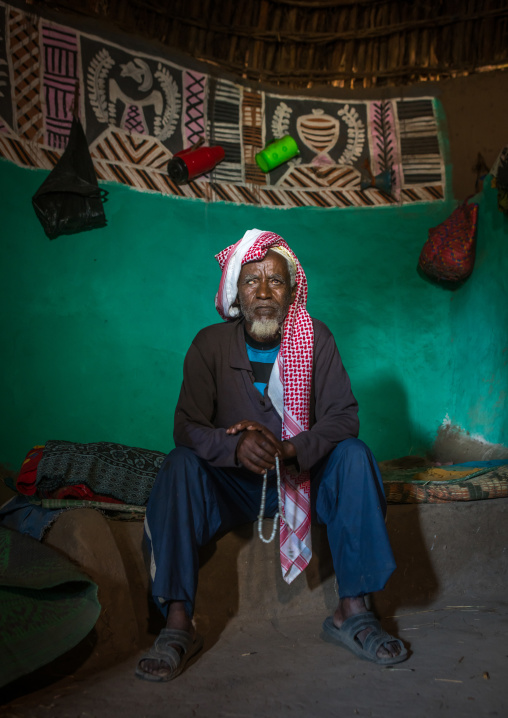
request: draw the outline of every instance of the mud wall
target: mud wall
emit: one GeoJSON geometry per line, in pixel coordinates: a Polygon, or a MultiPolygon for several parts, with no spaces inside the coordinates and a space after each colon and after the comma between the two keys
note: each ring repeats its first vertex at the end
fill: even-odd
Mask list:
{"type": "MultiPolygon", "coordinates": [[[[29,199],[48,173],[22,169],[6,161],[0,161],[0,185],[3,209],[0,317],[3,329],[1,387],[4,409],[0,461],[18,467],[29,447],[57,438],[81,442],[107,440],[166,451],[172,447],[172,415],[179,388],[185,351],[200,326],[219,320],[212,305],[220,274],[212,256],[252,227],[274,230],[286,238],[299,256],[309,277],[309,312],[327,322],[334,333],[361,406],[361,437],[371,445],[379,460],[429,450],[440,426],[448,421],[490,442],[506,443],[505,393],[507,389],[507,318],[508,221],[496,208],[496,194],[488,181],[481,196],[477,268],[465,287],[453,293],[425,284],[416,273],[416,263],[429,228],[444,219],[455,206],[454,199],[411,207],[273,210],[181,200],[110,185],[106,228],[49,242],[34,215],[29,199]]],[[[504,144],[499,129],[507,116],[503,109],[507,74],[477,75],[473,83],[441,87],[438,93],[447,118],[454,195],[462,199],[475,186],[471,165],[481,150],[490,163],[504,144]],[[484,128],[481,132],[467,108],[476,107],[484,128]],[[483,113],[482,95],[492,99],[487,112],[483,113]]]]}

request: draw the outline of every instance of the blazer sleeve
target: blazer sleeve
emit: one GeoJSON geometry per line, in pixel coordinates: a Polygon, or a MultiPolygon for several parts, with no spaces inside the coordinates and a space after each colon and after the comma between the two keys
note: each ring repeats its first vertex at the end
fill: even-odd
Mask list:
{"type": "Polygon", "coordinates": [[[183,382],[175,412],[174,429],[174,441],[177,446],[185,446],[191,449],[200,457],[214,466],[225,467],[236,467],[236,448],[240,435],[227,435],[225,428],[216,428],[212,422],[216,411],[217,391],[216,381],[213,370],[194,341],[185,357],[183,382]]]}

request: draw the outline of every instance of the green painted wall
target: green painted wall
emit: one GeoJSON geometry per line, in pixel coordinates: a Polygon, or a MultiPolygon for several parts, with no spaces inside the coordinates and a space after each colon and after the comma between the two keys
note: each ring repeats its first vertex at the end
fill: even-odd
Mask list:
{"type": "Polygon", "coordinates": [[[452,331],[449,353],[450,372],[447,362],[443,361],[444,370],[450,379],[450,393],[448,412],[451,423],[493,443],[508,445],[508,415],[507,410],[508,378],[508,217],[497,209],[497,190],[491,189],[490,177],[486,180],[483,194],[475,199],[479,202],[479,225],[477,251],[474,273],[465,285],[451,297],[451,308],[450,319],[452,331]]]}
{"type": "Polygon", "coordinates": [[[289,242],[303,263],[309,282],[309,312],[327,323],[334,333],[361,407],[361,437],[370,444],[379,460],[427,450],[446,414],[468,431],[481,433],[489,441],[504,441],[506,422],[500,401],[506,388],[506,333],[507,221],[496,209],[494,192],[482,198],[478,271],[468,285],[454,294],[429,285],[418,277],[415,266],[428,229],[449,215],[454,203],[448,202],[398,208],[320,210],[305,208],[278,210],[204,203],[137,192],[119,185],[108,185],[107,228],[48,241],[33,212],[30,199],[47,174],[24,169],[0,160],[0,194],[3,198],[1,282],[2,366],[0,377],[4,424],[1,434],[0,461],[17,468],[31,446],[53,438],[84,442],[106,440],[166,451],[172,447],[172,416],[180,385],[184,353],[199,327],[220,320],[212,304],[221,272],[212,256],[252,227],[278,232],[289,242]]]}

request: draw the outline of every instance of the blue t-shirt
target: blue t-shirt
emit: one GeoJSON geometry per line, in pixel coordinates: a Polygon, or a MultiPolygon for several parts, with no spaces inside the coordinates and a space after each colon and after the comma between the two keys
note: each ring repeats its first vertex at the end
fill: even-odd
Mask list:
{"type": "Polygon", "coordinates": [[[280,347],[280,337],[275,341],[268,343],[257,342],[245,333],[247,352],[254,375],[254,385],[259,392],[263,395],[269,380],[273,365],[277,357],[280,347]]]}

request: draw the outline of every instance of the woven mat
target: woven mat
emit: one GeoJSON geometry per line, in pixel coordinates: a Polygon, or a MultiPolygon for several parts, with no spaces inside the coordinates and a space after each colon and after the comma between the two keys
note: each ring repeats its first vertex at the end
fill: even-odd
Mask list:
{"type": "Polygon", "coordinates": [[[508,497],[508,464],[499,466],[477,469],[473,466],[466,469],[443,468],[438,471],[433,468],[393,469],[381,471],[387,502],[391,504],[410,503],[436,503],[458,501],[470,501],[508,497]],[[435,480],[438,474],[450,476],[435,480]]]}

